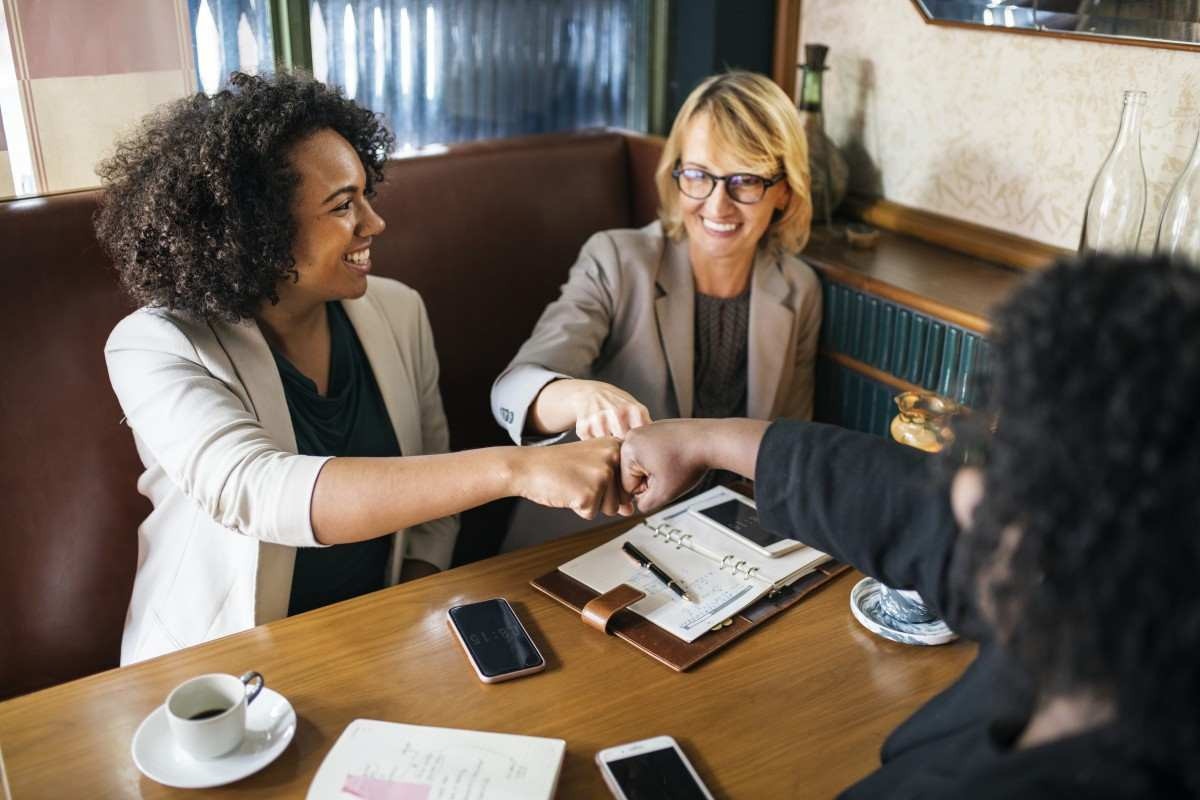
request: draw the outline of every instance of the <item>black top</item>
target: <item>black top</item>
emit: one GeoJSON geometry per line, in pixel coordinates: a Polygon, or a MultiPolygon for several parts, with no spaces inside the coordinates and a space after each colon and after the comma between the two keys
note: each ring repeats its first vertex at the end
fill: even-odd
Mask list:
{"type": "Polygon", "coordinates": [[[735,297],[721,298],[695,293],[694,348],[694,403],[693,416],[699,418],[742,417],[746,412],[747,384],[747,361],[750,288],[735,297]]]}
{"type": "MultiPolygon", "coordinates": [[[[380,392],[362,346],[340,303],[332,302],[326,305],[331,341],[330,369],[327,394],[321,397],[315,384],[279,353],[272,350],[282,380],[299,454],[322,456],[400,456],[401,451],[380,392]]],[[[322,548],[297,549],[288,614],[293,615],[384,588],[386,581],[392,538],[385,536],[365,541],[322,548]]]]}
{"type": "Polygon", "coordinates": [[[890,735],[882,747],[880,768],[841,794],[846,798],[1126,798],[1187,796],[1179,781],[1125,751],[1110,727],[1023,750],[1011,749],[1031,716],[1034,696],[1030,677],[994,640],[968,597],[958,595],[946,577],[958,532],[944,487],[930,476],[931,456],[878,437],[815,423],[782,420],[769,427],[757,455],[755,495],[761,519],[767,527],[785,531],[892,587],[915,589],[958,633],[981,643],[977,657],[957,682],[927,703],[890,735]]]}

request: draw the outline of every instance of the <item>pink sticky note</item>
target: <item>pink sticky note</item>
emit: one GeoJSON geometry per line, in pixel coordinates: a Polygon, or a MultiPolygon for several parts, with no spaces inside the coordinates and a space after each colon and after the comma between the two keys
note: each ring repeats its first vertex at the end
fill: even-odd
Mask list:
{"type": "Polygon", "coordinates": [[[428,800],[431,790],[431,785],[394,781],[359,775],[348,775],[342,788],[343,792],[365,800],[428,800]]]}

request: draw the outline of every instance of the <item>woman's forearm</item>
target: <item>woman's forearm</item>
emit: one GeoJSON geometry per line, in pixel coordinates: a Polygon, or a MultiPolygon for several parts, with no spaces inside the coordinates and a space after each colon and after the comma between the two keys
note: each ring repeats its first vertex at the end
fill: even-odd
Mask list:
{"type": "Polygon", "coordinates": [[[703,453],[702,460],[709,469],[719,469],[735,473],[753,481],[755,477],[756,462],[761,441],[770,423],[762,420],[743,418],[700,420],[694,441],[703,453]]]}
{"type": "Polygon", "coordinates": [[[623,389],[601,381],[578,379],[557,379],[545,385],[532,404],[527,419],[527,429],[538,434],[556,434],[573,429],[580,439],[608,436],[622,437],[630,430],[651,422],[649,412],[643,404],[623,389]]]}
{"type": "Polygon", "coordinates": [[[392,458],[335,458],[325,463],[316,481],[310,510],[314,536],[325,545],[365,540],[434,519],[441,518],[506,496],[519,496],[544,505],[570,509],[587,519],[601,512],[609,514],[631,511],[619,482],[620,442],[609,437],[544,448],[499,447],[443,454],[392,458]]]}
{"type": "Polygon", "coordinates": [[[326,463],[318,477],[311,502],[312,526],[317,540],[326,545],[365,540],[433,519],[447,516],[511,494],[514,468],[514,447],[497,447],[463,452],[393,458],[335,458],[326,463]]]}
{"type": "Polygon", "coordinates": [[[574,428],[577,416],[572,401],[577,382],[573,379],[558,379],[547,383],[538,394],[530,407],[526,420],[526,428],[529,433],[544,435],[555,435],[574,428]]]}

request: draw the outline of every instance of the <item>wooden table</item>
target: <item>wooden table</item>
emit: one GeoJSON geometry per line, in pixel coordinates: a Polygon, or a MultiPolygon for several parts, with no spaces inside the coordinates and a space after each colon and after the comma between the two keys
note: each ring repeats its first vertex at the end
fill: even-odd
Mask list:
{"type": "Polygon", "coordinates": [[[622,524],[481,562],[125,668],[117,669],[0,703],[0,743],[15,799],[141,797],[303,798],[319,764],[347,723],[358,717],[564,738],[568,746],[557,796],[571,800],[608,797],[592,759],[600,748],[660,734],[674,735],[717,797],[750,798],[828,797],[876,768],[882,740],[898,723],[958,675],[974,654],[969,644],[919,649],[886,642],[862,629],[848,610],[848,594],[859,575],[846,573],[804,601],[685,674],[674,673],[620,641],[585,627],[576,616],[529,586],[528,581],[613,535],[622,524]],[[269,685],[290,699],[299,717],[296,739],[275,763],[241,782],[205,792],[169,789],[143,777],[133,763],[129,747],[136,728],[176,684],[193,675],[214,671],[238,674],[250,668],[263,672],[269,685]],[[549,661],[545,673],[488,686],[478,681],[444,623],[448,606],[497,596],[509,598],[549,661]]]}

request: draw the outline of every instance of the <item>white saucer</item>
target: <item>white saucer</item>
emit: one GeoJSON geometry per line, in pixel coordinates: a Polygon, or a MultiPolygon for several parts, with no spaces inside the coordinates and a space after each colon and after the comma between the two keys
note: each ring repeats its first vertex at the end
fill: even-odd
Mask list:
{"type": "Polygon", "coordinates": [[[247,709],[247,732],[239,748],[224,756],[210,760],[196,760],[176,746],[168,724],[165,706],[159,706],[141,723],[132,740],[132,757],[139,770],[148,777],[164,785],[179,788],[207,788],[231,783],[257,772],[275,760],[286,748],[294,736],[297,720],[294,710],[286,698],[269,688],[264,688],[259,696],[247,709]]]}
{"type": "Polygon", "coordinates": [[[899,643],[928,646],[945,644],[959,638],[942,619],[937,619],[923,623],[907,623],[885,614],[880,607],[881,584],[873,578],[864,578],[853,587],[850,596],[850,607],[854,616],[865,628],[882,637],[899,643]]]}

